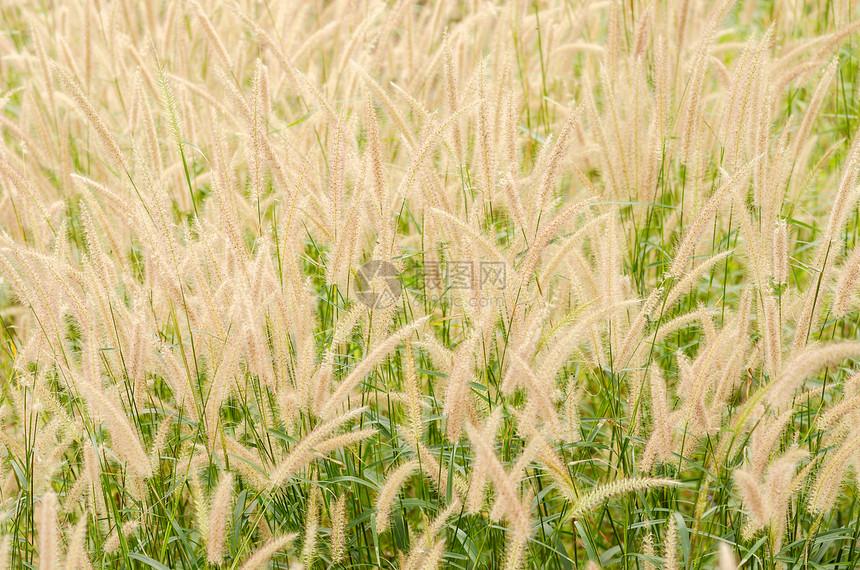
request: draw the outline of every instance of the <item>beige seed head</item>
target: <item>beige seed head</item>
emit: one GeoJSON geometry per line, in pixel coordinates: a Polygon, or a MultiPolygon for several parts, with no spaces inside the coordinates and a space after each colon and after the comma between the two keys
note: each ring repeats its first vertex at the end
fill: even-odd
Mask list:
{"type": "Polygon", "coordinates": [[[58,561],[59,553],[59,531],[57,523],[57,512],[58,506],[57,495],[53,492],[48,492],[43,497],[37,513],[37,521],[39,540],[39,570],[53,570],[59,567],[58,561]]]}
{"type": "Polygon", "coordinates": [[[209,527],[207,539],[207,561],[212,564],[220,564],[223,558],[223,553],[228,526],[231,515],[231,511],[233,487],[233,474],[224,471],[218,484],[209,509],[209,527]]]}
{"type": "Polygon", "coordinates": [[[332,561],[336,563],[344,560],[346,553],[346,534],[347,510],[346,495],[339,495],[336,501],[331,516],[331,551],[332,561]]]}
{"type": "Polygon", "coordinates": [[[783,218],[777,222],[773,233],[772,260],[772,275],[774,283],[779,284],[785,284],[788,280],[788,236],[787,223],[783,218]]]}

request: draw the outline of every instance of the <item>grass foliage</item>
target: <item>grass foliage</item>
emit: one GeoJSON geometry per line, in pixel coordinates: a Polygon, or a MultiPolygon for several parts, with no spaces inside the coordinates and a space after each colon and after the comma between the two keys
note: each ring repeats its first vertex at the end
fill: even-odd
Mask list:
{"type": "Polygon", "coordinates": [[[860,256],[857,9],[854,1],[424,1],[3,0],[0,13],[0,563],[12,568],[399,568],[850,569],[860,565],[860,436],[860,256]]]}

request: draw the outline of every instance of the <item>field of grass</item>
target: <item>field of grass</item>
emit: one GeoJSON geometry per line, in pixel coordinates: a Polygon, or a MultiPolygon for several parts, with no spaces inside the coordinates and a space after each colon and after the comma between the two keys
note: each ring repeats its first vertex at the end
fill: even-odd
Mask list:
{"type": "Polygon", "coordinates": [[[855,569],[860,563],[860,141],[858,131],[860,10],[852,0],[522,0],[502,1],[322,0],[3,0],[0,17],[0,568],[253,569],[385,568],[855,569]]]}

